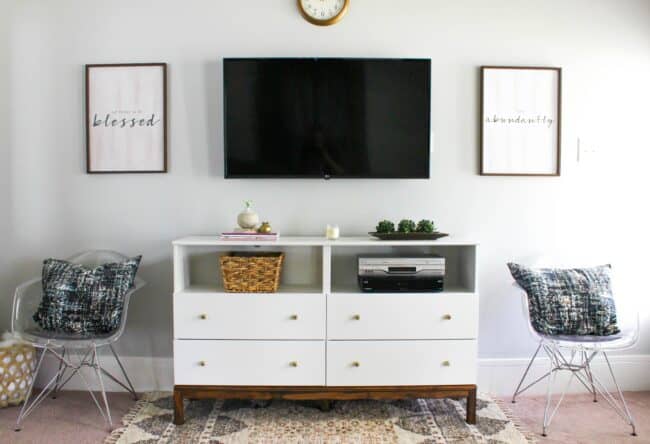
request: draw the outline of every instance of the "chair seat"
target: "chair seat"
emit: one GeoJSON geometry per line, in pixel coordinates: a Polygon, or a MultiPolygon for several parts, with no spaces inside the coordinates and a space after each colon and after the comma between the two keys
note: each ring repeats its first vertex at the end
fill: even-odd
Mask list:
{"type": "Polygon", "coordinates": [[[636,335],[634,331],[624,330],[617,334],[605,336],[589,335],[550,335],[538,334],[539,337],[545,340],[555,342],[560,344],[565,343],[572,346],[577,346],[581,345],[586,348],[615,349],[627,347],[635,342],[636,335]]]}
{"type": "Polygon", "coordinates": [[[588,335],[577,336],[567,335],[540,335],[545,338],[551,340],[556,340],[569,342],[586,343],[592,343],[609,342],[617,340],[623,337],[620,333],[615,335],[602,336],[588,335]]]}
{"type": "Polygon", "coordinates": [[[59,342],[74,346],[76,342],[82,348],[87,342],[102,343],[112,342],[116,334],[116,331],[101,334],[93,333],[70,333],[44,330],[38,327],[37,327],[27,329],[20,335],[25,339],[38,343],[46,343],[59,342]]]}

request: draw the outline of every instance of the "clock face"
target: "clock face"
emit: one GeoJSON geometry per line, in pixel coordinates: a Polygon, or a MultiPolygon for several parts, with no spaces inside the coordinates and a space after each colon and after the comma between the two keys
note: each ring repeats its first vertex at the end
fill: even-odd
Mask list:
{"type": "Polygon", "coordinates": [[[348,2],[350,0],[299,0],[299,5],[304,16],[308,20],[312,23],[322,25],[327,25],[335,23],[343,16],[347,8],[348,2]]]}

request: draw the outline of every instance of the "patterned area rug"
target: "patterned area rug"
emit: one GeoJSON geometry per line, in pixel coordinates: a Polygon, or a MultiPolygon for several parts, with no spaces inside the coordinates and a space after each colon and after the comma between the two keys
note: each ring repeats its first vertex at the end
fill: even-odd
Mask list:
{"type": "Polygon", "coordinates": [[[317,403],[303,402],[274,401],[266,403],[234,400],[221,401],[207,400],[186,402],[186,422],[182,427],[172,424],[173,400],[169,393],[151,393],[144,396],[123,419],[123,427],[115,430],[106,440],[106,444],[144,444],[181,443],[218,444],[241,443],[304,443],[333,444],[356,443],[360,444],[407,443],[429,444],[440,443],[532,443],[532,436],[524,433],[494,401],[481,395],[477,404],[477,422],[476,426],[465,424],[465,401],[424,399],[397,401],[335,401],[329,412],[320,411],[317,403]]]}

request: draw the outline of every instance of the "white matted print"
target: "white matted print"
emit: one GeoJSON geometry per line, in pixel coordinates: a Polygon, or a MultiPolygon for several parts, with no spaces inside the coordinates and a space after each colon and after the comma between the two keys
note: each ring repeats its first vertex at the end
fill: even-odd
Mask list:
{"type": "Polygon", "coordinates": [[[482,89],[481,132],[481,175],[541,175],[556,176],[560,174],[561,92],[561,68],[519,67],[482,67],[481,78],[482,89]]]}
{"type": "Polygon", "coordinates": [[[167,171],[166,120],[166,64],[160,63],[146,64],[94,65],[86,65],[87,173],[161,173],[167,171]]]}

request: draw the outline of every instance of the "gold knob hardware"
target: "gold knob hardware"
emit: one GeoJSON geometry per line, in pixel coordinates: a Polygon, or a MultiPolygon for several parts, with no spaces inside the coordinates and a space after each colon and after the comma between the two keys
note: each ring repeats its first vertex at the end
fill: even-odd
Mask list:
{"type": "Polygon", "coordinates": [[[442,366],[449,367],[451,365],[450,361],[445,360],[445,361],[442,362],[442,366]]]}
{"type": "Polygon", "coordinates": [[[298,315],[296,314],[292,314],[290,317],[291,320],[298,320],[298,315]]]}
{"type": "Polygon", "coordinates": [[[208,319],[208,315],[204,313],[202,314],[200,314],[199,318],[202,320],[206,320],[208,319]]]}
{"type": "Polygon", "coordinates": [[[298,362],[296,361],[291,361],[290,363],[289,361],[289,366],[292,367],[298,367],[298,362]]]}
{"type": "Polygon", "coordinates": [[[199,361],[199,366],[204,367],[208,364],[204,361],[199,361]]]}
{"type": "Polygon", "coordinates": [[[352,316],[352,319],[355,320],[360,320],[361,318],[359,314],[356,314],[352,316]]]}
{"type": "Polygon", "coordinates": [[[361,362],[355,361],[351,363],[351,366],[354,367],[360,367],[360,363],[361,362]]]}
{"type": "Polygon", "coordinates": [[[449,314],[446,314],[442,316],[443,320],[451,320],[452,318],[453,317],[449,314]]]}

